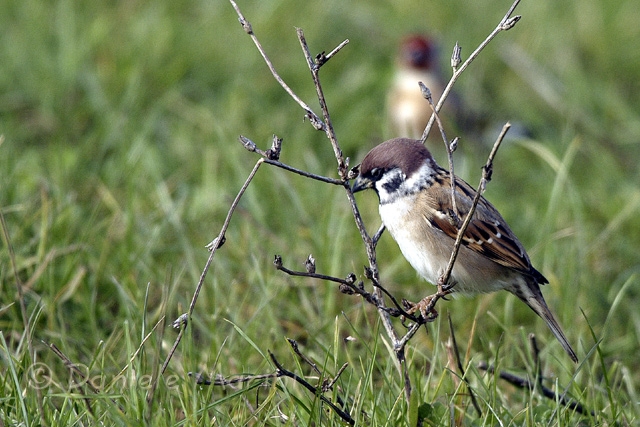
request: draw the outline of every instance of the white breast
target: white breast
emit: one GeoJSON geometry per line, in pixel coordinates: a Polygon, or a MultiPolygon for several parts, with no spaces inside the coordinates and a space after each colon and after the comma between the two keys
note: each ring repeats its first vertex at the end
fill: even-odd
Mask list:
{"type": "MultiPolygon", "coordinates": [[[[454,241],[439,230],[433,229],[430,224],[421,213],[415,211],[415,195],[396,198],[393,202],[379,205],[379,212],[383,223],[398,245],[405,258],[420,275],[432,284],[436,284],[438,279],[447,267],[451,254],[454,241]]],[[[450,279],[456,283],[455,291],[462,293],[483,293],[496,291],[510,286],[518,275],[511,270],[501,266],[494,262],[489,262],[481,255],[463,246],[460,251],[450,279]],[[464,264],[459,261],[462,256],[465,260],[464,264]]]]}
{"type": "Polygon", "coordinates": [[[412,223],[411,216],[411,208],[414,203],[414,197],[402,197],[391,203],[384,204],[379,206],[379,212],[383,223],[400,248],[403,255],[416,271],[424,278],[431,283],[435,284],[439,275],[441,267],[441,257],[434,256],[434,248],[430,247],[428,239],[421,238],[412,223]]]}

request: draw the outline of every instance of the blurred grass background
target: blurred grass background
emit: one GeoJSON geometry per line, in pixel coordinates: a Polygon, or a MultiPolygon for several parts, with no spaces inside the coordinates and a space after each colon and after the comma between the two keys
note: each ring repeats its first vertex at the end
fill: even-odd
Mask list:
{"type": "MultiPolygon", "coordinates": [[[[283,380],[263,389],[202,388],[186,377],[189,371],[228,375],[273,371],[265,354],[269,349],[291,368],[297,364],[283,337],[295,338],[331,374],[347,360],[351,365],[341,381],[342,394],[375,425],[395,425],[406,416],[401,384],[381,335],[375,311],[358,299],[340,294],[334,285],[284,276],[271,267],[273,254],[282,254],[286,266],[296,269],[313,252],[321,273],[344,276],[352,270],[360,275],[366,258],[342,190],[263,166],[232,221],[224,248],[217,254],[197,305],[191,328],[171,364],[156,393],[151,413],[145,411],[145,388],[132,380],[153,374],[176,336],[168,323],[185,311],[208,255],[203,246],[216,236],[232,200],[257,159],[236,142],[241,133],[267,148],[274,133],[284,139],[282,161],[318,174],[335,176],[336,161],[325,137],[304,121],[302,111],[275,82],[227,1],[96,2],[3,0],[0,21],[0,204],[15,253],[19,277],[24,285],[32,336],[25,336],[7,242],[0,249],[0,324],[2,347],[0,419],[7,423],[70,425],[98,420],[107,424],[206,425],[276,424],[276,417],[288,423],[338,423],[305,391],[283,380]],[[93,399],[93,414],[68,387],[69,373],[42,341],[54,344],[100,379],[113,379],[126,366],[124,384],[101,384],[110,399],[93,399]],[[47,365],[49,382],[38,397],[29,371],[36,361],[47,365]],[[142,339],[165,314],[166,320],[132,358],[142,339]],[[37,399],[44,399],[44,418],[37,416],[37,399]],[[37,360],[29,356],[25,343],[31,339],[37,360]]],[[[463,75],[456,88],[469,106],[500,124],[508,120],[526,125],[532,138],[510,141],[501,148],[487,196],[502,212],[531,254],[534,265],[552,281],[542,290],[582,361],[598,339],[600,347],[577,373],[541,320],[506,293],[442,303],[441,318],[451,315],[463,352],[469,342],[469,375],[491,409],[476,421],[467,398],[455,398],[456,386],[445,366],[446,323],[439,320],[413,340],[408,356],[417,397],[433,405],[429,421],[448,424],[450,404],[462,423],[573,424],[579,422],[630,425],[638,420],[639,348],[640,146],[640,11],[634,1],[524,2],[515,11],[524,17],[513,30],[499,35],[463,75]],[[517,390],[474,369],[480,359],[498,364],[498,368],[533,372],[525,336],[532,331],[544,345],[544,372],[596,413],[592,418],[572,414],[552,401],[517,390]]],[[[351,43],[321,70],[323,86],[341,146],[354,166],[372,146],[392,136],[386,125],[384,103],[398,40],[407,32],[428,32],[441,40],[445,73],[453,43],[460,42],[464,59],[497,24],[510,5],[502,2],[385,2],[271,0],[239,4],[283,79],[318,113],[315,92],[294,31],[301,26],[313,53],[330,50],[347,37],[351,43]]],[[[387,235],[378,249],[382,278],[396,295],[415,301],[431,292],[404,260],[387,235]]],[[[463,176],[475,185],[493,135],[474,140],[462,136],[463,176]]],[[[380,224],[374,194],[358,196],[370,230],[380,224]]]]}

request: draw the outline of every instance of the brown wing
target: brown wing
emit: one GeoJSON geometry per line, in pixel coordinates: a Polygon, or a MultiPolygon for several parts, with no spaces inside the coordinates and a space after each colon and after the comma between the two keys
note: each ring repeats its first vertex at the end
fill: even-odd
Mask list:
{"type": "MultiPolygon", "coordinates": [[[[547,283],[546,279],[536,270],[532,266],[525,250],[496,209],[482,196],[473,217],[463,237],[462,244],[474,251],[483,255],[501,265],[532,275],[541,283],[547,283]]],[[[439,177],[442,185],[431,188],[430,195],[428,202],[429,208],[424,218],[435,228],[439,229],[454,240],[457,238],[459,228],[443,210],[451,206],[450,182],[448,172],[444,171],[439,177]]],[[[461,225],[472,205],[476,192],[470,185],[461,180],[456,179],[457,193],[456,202],[461,225]]]]}

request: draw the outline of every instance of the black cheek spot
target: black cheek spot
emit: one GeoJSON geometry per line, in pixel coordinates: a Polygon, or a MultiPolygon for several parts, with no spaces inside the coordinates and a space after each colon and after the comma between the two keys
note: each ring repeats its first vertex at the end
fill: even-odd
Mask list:
{"type": "Polygon", "coordinates": [[[390,180],[384,183],[382,186],[388,193],[391,193],[395,191],[401,186],[403,182],[403,178],[400,176],[396,176],[390,180]]]}

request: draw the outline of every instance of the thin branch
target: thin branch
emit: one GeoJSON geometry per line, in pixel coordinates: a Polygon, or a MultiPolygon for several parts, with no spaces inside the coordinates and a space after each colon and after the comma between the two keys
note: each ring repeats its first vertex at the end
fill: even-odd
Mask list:
{"type": "MultiPolygon", "coordinates": [[[[94,394],[104,396],[98,388],[94,386],[89,377],[67,356],[53,343],[49,343],[42,341],[56,356],[62,360],[65,365],[69,370],[70,375],[77,375],[82,380],[81,383],[86,385],[94,394]]],[[[81,394],[89,412],[94,416],[95,415],[91,406],[91,399],[85,394],[83,389],[79,388],[81,394]]],[[[125,412],[124,408],[113,398],[108,398],[121,412],[125,412]]]]}
{"type": "Polygon", "coordinates": [[[138,347],[131,356],[128,362],[114,378],[111,383],[106,386],[104,390],[110,390],[113,385],[118,382],[119,378],[123,375],[140,352],[147,340],[148,340],[158,327],[158,326],[164,322],[165,316],[163,315],[160,319],[143,339],[138,347]]]}
{"type": "Polygon", "coordinates": [[[333,387],[343,373],[349,365],[345,362],[339,369],[332,380],[330,380],[327,384],[323,385],[323,390],[327,391],[329,390],[333,390],[333,387]]]}
{"type": "MultiPolygon", "coordinates": [[[[319,68],[329,59],[323,54],[318,55],[315,61],[312,59],[311,54],[305,39],[303,30],[297,27],[296,31],[304,54],[311,72],[319,103],[323,113],[325,128],[325,132],[333,148],[335,157],[338,163],[338,174],[345,181],[348,173],[348,165],[345,161],[342,151],[338,143],[322,88],[319,77],[319,68]]],[[[349,41],[345,39],[332,53],[339,51],[349,41]]]]}
{"type": "MultiPolygon", "coordinates": [[[[522,17],[518,15],[511,17],[520,0],[515,0],[505,15],[497,26],[460,66],[453,66],[453,74],[449,82],[445,88],[436,106],[436,110],[438,113],[441,109],[453,86],[460,76],[471,63],[490,42],[502,31],[506,31],[512,28],[522,17]]],[[[426,141],[435,120],[435,115],[432,114],[426,126],[421,139],[422,142],[426,141]]],[[[454,49],[454,54],[459,60],[460,50],[458,43],[454,49]]],[[[451,65],[458,65],[453,60],[451,65]]]]}
{"type": "MultiPolygon", "coordinates": [[[[549,399],[557,401],[562,405],[567,407],[583,415],[589,414],[593,416],[595,415],[593,411],[588,410],[579,402],[567,398],[565,394],[560,395],[553,390],[541,384],[537,384],[543,396],[549,399]]],[[[532,392],[536,389],[536,383],[527,379],[505,371],[499,371],[498,376],[502,379],[519,388],[526,389],[532,392]]],[[[485,362],[480,362],[478,368],[495,375],[495,368],[485,362]]]]}
{"type": "Polygon", "coordinates": [[[489,155],[486,163],[482,170],[482,175],[472,205],[463,222],[458,232],[448,265],[443,275],[438,278],[438,286],[441,287],[446,291],[450,290],[455,284],[448,285],[450,278],[462,241],[464,235],[471,221],[477,207],[479,201],[486,188],[486,184],[491,178],[494,159],[503,140],[510,127],[510,123],[506,123],[503,127],[489,155]]]}
{"type": "Polygon", "coordinates": [[[278,74],[255,34],[249,21],[245,18],[234,0],[229,0],[238,15],[238,19],[244,30],[251,37],[259,52],[263,58],[271,73],[276,80],[281,86],[300,106],[305,112],[315,129],[320,130],[326,130],[326,125],[319,116],[315,114],[311,108],[300,98],[294,92],[284,81],[278,74]]]}
{"type": "Polygon", "coordinates": [[[337,406],[321,393],[319,389],[311,385],[303,378],[292,372],[287,370],[278,362],[273,353],[269,352],[269,354],[273,362],[277,369],[278,374],[281,376],[285,376],[293,379],[319,398],[321,401],[325,403],[346,422],[351,425],[355,425],[355,420],[351,416],[351,415],[337,406]]]}
{"type": "Polygon", "coordinates": [[[356,282],[356,274],[350,273],[345,279],[316,273],[315,271],[297,271],[291,270],[283,266],[283,262],[280,255],[275,255],[273,263],[276,269],[292,276],[312,278],[327,281],[338,283],[340,284],[340,292],[350,295],[357,294],[363,297],[367,302],[384,311],[389,315],[394,317],[403,316],[407,317],[415,322],[421,321],[404,310],[394,297],[371,276],[371,269],[366,268],[365,276],[371,280],[375,288],[380,290],[391,299],[396,307],[395,309],[387,307],[383,304],[380,297],[374,293],[370,293],[365,290],[362,281],[356,282]]]}
{"type": "Polygon", "coordinates": [[[323,176],[304,171],[278,161],[271,160],[265,159],[264,162],[277,167],[299,175],[319,181],[334,185],[343,186],[348,186],[348,181],[341,180],[333,178],[323,176]]]}
{"type": "MultiPolygon", "coordinates": [[[[320,64],[318,65],[323,65],[349,43],[349,39],[346,39],[342,42],[328,54],[324,55],[325,54],[321,54],[322,56],[322,60],[320,64]]],[[[318,62],[320,62],[320,58],[318,58],[318,62]]]]}
{"type": "Polygon", "coordinates": [[[452,208],[449,214],[452,218],[455,224],[459,224],[459,220],[455,192],[455,178],[453,158],[453,152],[457,144],[457,138],[454,139],[455,143],[449,143],[441,120],[433,102],[433,101],[430,89],[425,86],[423,82],[418,82],[423,96],[428,102],[432,110],[444,143],[447,154],[449,168],[451,187],[451,196],[452,208]]]}
{"type": "Polygon", "coordinates": [[[422,322],[415,322],[410,325],[408,330],[402,338],[395,341],[394,349],[396,352],[403,351],[404,348],[409,341],[415,334],[422,325],[422,322]]]}
{"type": "MultiPolygon", "coordinates": [[[[272,145],[272,148],[266,151],[261,150],[252,140],[240,134],[239,140],[248,151],[258,153],[264,158],[264,162],[302,176],[316,180],[334,185],[344,186],[348,186],[348,180],[340,180],[311,173],[294,167],[281,162],[278,160],[279,156],[279,148],[275,149],[272,145]],[[277,151],[277,155],[272,154],[277,151]]],[[[278,144],[276,141],[282,142],[282,140],[274,136],[274,147],[278,144]]]]}
{"type": "Polygon", "coordinates": [[[197,300],[207,274],[217,250],[223,245],[226,239],[225,235],[230,223],[232,217],[241,199],[249,185],[253,179],[259,168],[267,160],[260,158],[257,162],[233,201],[218,235],[207,247],[211,252],[201,274],[190,304],[188,312],[182,315],[174,323],[174,327],[182,326],[178,335],[162,366],[160,373],[156,381],[163,375],[181,340],[187,327],[188,321],[194,311],[197,300]]]}
{"type": "Polygon", "coordinates": [[[318,375],[322,375],[321,371],[320,370],[314,362],[300,351],[298,344],[296,340],[290,338],[286,338],[291,347],[296,355],[302,360],[310,366],[318,375]]]}

